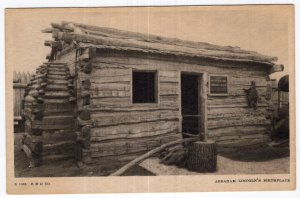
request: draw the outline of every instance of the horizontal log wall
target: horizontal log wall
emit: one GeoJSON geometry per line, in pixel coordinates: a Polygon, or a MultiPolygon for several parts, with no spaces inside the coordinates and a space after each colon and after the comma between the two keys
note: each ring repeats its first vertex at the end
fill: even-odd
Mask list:
{"type": "MultiPolygon", "coordinates": [[[[187,72],[228,75],[228,80],[229,96],[208,96],[207,101],[207,137],[217,140],[220,145],[226,146],[245,145],[267,140],[269,136],[268,132],[270,123],[265,117],[268,101],[265,99],[267,87],[267,71],[260,67],[248,66],[250,67],[241,67],[238,65],[223,67],[207,65],[203,63],[194,64],[190,63],[138,58],[113,54],[108,55],[97,53],[97,55],[92,61],[92,70],[91,74],[79,73],[77,90],[78,96],[78,105],[83,102],[80,94],[84,95],[85,91],[81,84],[83,80],[90,79],[91,85],[88,91],[91,96],[90,104],[88,108],[91,113],[92,124],[91,133],[91,153],[92,157],[101,157],[119,155],[130,155],[144,152],[152,148],[160,145],[164,141],[181,138],[180,129],[180,72],[187,72]],[[158,102],[151,104],[132,104],[132,70],[152,70],[157,72],[158,80],[158,102]],[[259,95],[258,109],[247,108],[247,100],[245,92],[242,90],[250,87],[251,81],[255,81],[259,95]]],[[[75,51],[63,56],[61,60],[74,64],[75,58],[75,51]]]]}
{"type": "Polygon", "coordinates": [[[232,75],[229,73],[224,73],[228,75],[229,95],[225,97],[217,96],[208,96],[208,137],[216,140],[221,148],[245,146],[268,141],[270,138],[270,127],[271,121],[266,118],[269,102],[266,98],[267,86],[268,82],[266,76],[260,76],[258,71],[258,76],[253,76],[253,74],[245,74],[241,71],[241,75],[232,75]],[[243,89],[249,89],[252,80],[256,82],[256,88],[258,92],[258,109],[248,108],[246,95],[243,89]]]}
{"type": "MultiPolygon", "coordinates": [[[[229,92],[228,96],[212,96],[208,95],[207,102],[207,137],[217,140],[222,145],[240,145],[262,141],[266,141],[269,137],[268,133],[270,124],[270,120],[266,119],[266,110],[269,104],[265,98],[268,83],[267,70],[261,67],[232,65],[233,66],[213,66],[202,63],[196,64],[181,62],[174,62],[156,59],[144,59],[140,57],[131,57],[117,54],[113,55],[98,55],[93,60],[93,71],[91,75],[92,104],[90,106],[94,123],[94,127],[92,130],[92,140],[94,147],[99,147],[103,141],[111,142],[119,142],[113,140],[133,140],[136,138],[141,138],[156,137],[160,135],[173,133],[180,128],[180,72],[186,72],[228,75],[228,84],[229,92]],[[132,70],[153,70],[158,72],[158,104],[132,104],[131,99],[131,80],[132,70]],[[259,95],[258,106],[256,110],[248,108],[246,95],[243,89],[247,89],[251,86],[251,81],[255,81],[259,95]]],[[[96,151],[93,155],[97,156],[96,151]]]]}
{"type": "Polygon", "coordinates": [[[121,64],[115,62],[113,57],[97,57],[92,61],[93,71],[89,74],[80,76],[81,80],[89,79],[91,83],[89,92],[91,95],[91,103],[88,107],[91,113],[92,124],[91,135],[91,147],[92,157],[101,157],[117,155],[129,155],[141,153],[161,145],[166,142],[181,138],[179,131],[179,90],[178,86],[180,80],[178,71],[174,70],[162,70],[152,69],[157,72],[158,82],[157,88],[159,89],[158,102],[150,104],[132,104],[132,72],[133,68],[125,62],[121,64]],[[101,61],[106,59],[107,63],[101,61]]]}
{"type": "Polygon", "coordinates": [[[139,138],[134,138],[120,139],[112,141],[101,142],[97,143],[95,142],[91,144],[92,157],[98,157],[113,156],[117,155],[122,157],[122,155],[130,155],[135,154],[139,155],[143,152],[145,152],[168,142],[170,142],[176,140],[180,138],[180,136],[177,132],[172,134],[164,135],[139,138]]]}

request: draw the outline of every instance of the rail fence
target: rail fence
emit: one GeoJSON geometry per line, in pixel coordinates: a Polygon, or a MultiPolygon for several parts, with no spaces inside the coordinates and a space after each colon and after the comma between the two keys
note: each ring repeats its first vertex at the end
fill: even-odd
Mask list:
{"type": "Polygon", "coordinates": [[[26,72],[20,72],[14,71],[13,76],[13,97],[14,103],[13,107],[14,115],[14,123],[15,131],[20,131],[22,127],[21,125],[22,121],[22,101],[24,98],[24,91],[30,81],[30,79],[33,74],[34,73],[26,72]]]}

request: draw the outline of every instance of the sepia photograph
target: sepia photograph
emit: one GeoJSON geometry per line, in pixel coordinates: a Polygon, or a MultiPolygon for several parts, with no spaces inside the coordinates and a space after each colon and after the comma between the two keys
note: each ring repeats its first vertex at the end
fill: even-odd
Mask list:
{"type": "Polygon", "coordinates": [[[49,8],[5,9],[6,92],[7,118],[7,188],[9,193],[20,194],[34,194],[37,187],[41,193],[145,192],[186,191],[295,190],[295,117],[294,5],[246,5],[241,6],[188,6],[142,7],[74,8],[49,8]],[[175,190],[174,184],[186,183],[175,190]],[[112,188],[114,182],[119,182],[120,186],[112,188]]]}

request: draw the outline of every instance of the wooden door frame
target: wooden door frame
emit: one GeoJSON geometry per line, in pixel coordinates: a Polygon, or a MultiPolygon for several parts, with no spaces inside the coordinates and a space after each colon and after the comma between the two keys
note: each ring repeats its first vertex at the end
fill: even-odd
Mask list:
{"type": "Polygon", "coordinates": [[[208,76],[207,72],[196,72],[180,71],[179,74],[179,114],[180,112],[179,121],[179,129],[182,134],[182,114],[181,107],[182,109],[181,92],[181,76],[182,74],[193,75],[197,75],[198,77],[198,106],[201,117],[199,127],[199,135],[204,139],[206,139],[207,131],[207,105],[208,85],[208,76]]]}

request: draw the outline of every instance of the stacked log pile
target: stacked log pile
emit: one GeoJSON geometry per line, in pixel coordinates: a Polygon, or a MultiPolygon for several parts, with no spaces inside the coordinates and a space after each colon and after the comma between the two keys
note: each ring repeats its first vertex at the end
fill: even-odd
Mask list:
{"type": "Polygon", "coordinates": [[[59,63],[45,63],[39,67],[29,83],[24,95],[24,115],[26,120],[25,125],[25,134],[22,141],[23,145],[22,148],[26,153],[30,160],[30,167],[34,167],[39,165],[44,161],[53,160],[71,157],[74,157],[74,145],[75,141],[74,122],[74,115],[73,110],[74,106],[74,102],[73,80],[69,73],[67,65],[59,63]]]}

